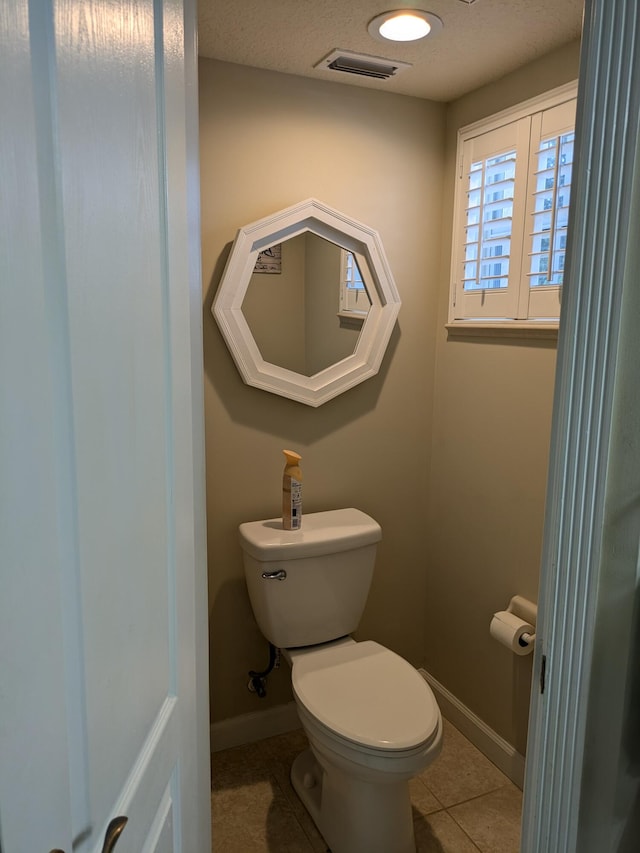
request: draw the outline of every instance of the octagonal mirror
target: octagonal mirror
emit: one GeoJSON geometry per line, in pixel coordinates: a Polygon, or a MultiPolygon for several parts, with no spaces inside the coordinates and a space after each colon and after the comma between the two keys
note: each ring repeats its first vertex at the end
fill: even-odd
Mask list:
{"type": "Polygon", "coordinates": [[[401,304],[379,235],[372,229],[313,199],[308,200],[239,229],[211,310],[244,382],[311,406],[318,406],[378,373],[401,304]]]}

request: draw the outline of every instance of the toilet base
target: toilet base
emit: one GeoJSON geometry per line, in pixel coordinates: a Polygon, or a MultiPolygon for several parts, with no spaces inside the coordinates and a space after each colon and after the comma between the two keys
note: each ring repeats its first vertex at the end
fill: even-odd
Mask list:
{"type": "Polygon", "coordinates": [[[323,771],[313,755],[310,749],[306,749],[296,757],[291,767],[290,776],[293,788],[321,833],[320,822],[320,813],[322,794],[323,771]]]}
{"type": "Polygon", "coordinates": [[[291,771],[291,782],[297,794],[333,853],[415,853],[412,811],[407,781],[379,784],[373,784],[345,775],[334,767],[329,774],[321,766],[309,748],[294,759],[291,771]]]}

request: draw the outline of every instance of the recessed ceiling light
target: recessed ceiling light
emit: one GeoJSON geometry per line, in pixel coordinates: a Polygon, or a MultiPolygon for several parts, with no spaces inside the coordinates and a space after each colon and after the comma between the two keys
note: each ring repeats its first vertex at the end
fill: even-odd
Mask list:
{"type": "Polygon", "coordinates": [[[380,40],[387,40],[404,42],[419,40],[442,29],[443,23],[440,18],[429,12],[418,10],[409,9],[389,11],[375,17],[368,25],[368,30],[371,35],[380,40]]]}

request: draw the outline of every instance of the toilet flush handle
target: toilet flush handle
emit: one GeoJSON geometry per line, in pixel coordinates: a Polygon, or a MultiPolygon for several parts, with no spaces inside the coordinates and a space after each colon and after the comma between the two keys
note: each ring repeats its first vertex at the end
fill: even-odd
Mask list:
{"type": "Polygon", "coordinates": [[[282,580],[286,579],[287,575],[286,571],[283,569],[273,571],[265,572],[261,575],[263,579],[270,579],[282,580]]]}

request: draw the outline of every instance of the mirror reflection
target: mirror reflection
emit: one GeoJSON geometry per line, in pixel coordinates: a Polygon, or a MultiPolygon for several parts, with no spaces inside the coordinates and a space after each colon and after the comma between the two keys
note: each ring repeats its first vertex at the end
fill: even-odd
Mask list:
{"type": "Polygon", "coordinates": [[[353,354],[371,305],[367,284],[371,277],[365,261],[349,251],[311,232],[305,232],[266,249],[259,255],[242,304],[242,310],[263,360],[309,377],[353,354]]]}

